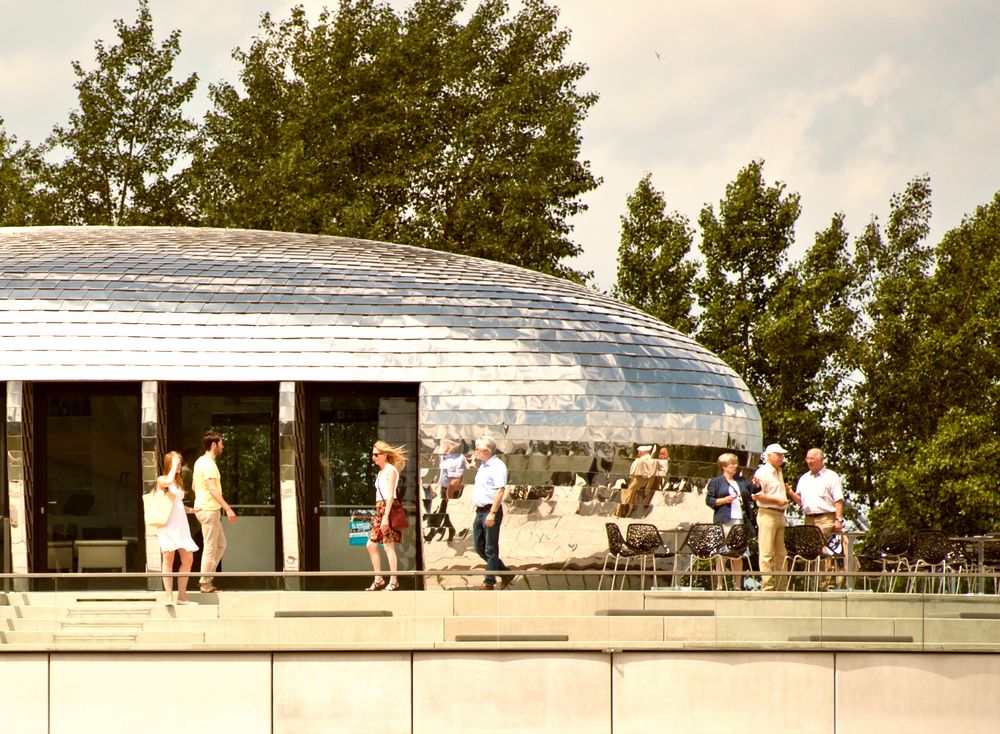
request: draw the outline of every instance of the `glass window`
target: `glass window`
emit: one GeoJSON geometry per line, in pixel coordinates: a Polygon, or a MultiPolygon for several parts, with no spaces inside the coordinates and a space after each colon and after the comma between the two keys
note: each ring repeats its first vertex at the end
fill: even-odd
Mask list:
{"type": "MultiPolygon", "coordinates": [[[[318,525],[307,537],[317,537],[319,570],[364,570],[370,568],[370,560],[365,549],[366,538],[358,531],[358,521],[363,522],[374,507],[375,497],[374,482],[378,471],[371,457],[371,446],[378,440],[405,447],[408,455],[407,464],[401,476],[401,495],[410,518],[411,528],[418,525],[413,513],[417,472],[416,437],[417,430],[416,385],[324,385],[318,399],[315,453],[308,459],[316,469],[317,478],[313,482],[313,509],[305,516],[317,519],[318,525]]],[[[416,548],[412,530],[403,533],[403,540],[397,548],[401,568],[416,568],[416,548]]]]}
{"type": "Polygon", "coordinates": [[[45,571],[140,569],[139,543],[143,532],[139,510],[141,490],[140,450],[140,398],[138,385],[92,385],[38,384],[35,395],[36,427],[36,484],[37,520],[36,535],[45,545],[38,548],[36,570],[45,571]],[[101,567],[89,566],[85,562],[91,557],[100,559],[101,567]]]}
{"type": "MultiPolygon", "coordinates": [[[[168,450],[179,448],[184,458],[182,474],[186,487],[191,491],[191,478],[194,462],[204,454],[202,438],[206,430],[215,429],[223,436],[224,452],[217,460],[223,494],[239,518],[235,524],[223,523],[228,544],[219,571],[274,571],[277,560],[276,514],[278,494],[276,450],[276,384],[239,385],[222,391],[216,385],[168,384],[168,450]]],[[[202,546],[200,527],[192,515],[192,533],[197,544],[202,546]]],[[[187,504],[193,503],[193,491],[186,495],[187,504]]],[[[196,555],[195,568],[200,565],[200,552],[196,555]]],[[[226,580],[226,586],[232,587],[236,580],[226,580]]]]}
{"type": "Polygon", "coordinates": [[[0,501],[0,572],[10,573],[9,526],[9,491],[7,483],[6,417],[6,383],[0,382],[2,413],[4,417],[4,424],[3,429],[0,433],[0,456],[4,457],[0,465],[0,493],[2,497],[0,501]]]}

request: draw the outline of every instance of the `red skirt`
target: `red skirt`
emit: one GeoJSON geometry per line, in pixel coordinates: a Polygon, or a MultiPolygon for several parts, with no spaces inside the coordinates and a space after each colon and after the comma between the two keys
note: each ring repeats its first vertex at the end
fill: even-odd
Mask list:
{"type": "Polygon", "coordinates": [[[383,532],[382,525],[382,521],[385,514],[387,503],[383,500],[376,502],[375,513],[369,535],[369,540],[375,543],[397,543],[401,541],[401,532],[388,526],[383,532]]]}

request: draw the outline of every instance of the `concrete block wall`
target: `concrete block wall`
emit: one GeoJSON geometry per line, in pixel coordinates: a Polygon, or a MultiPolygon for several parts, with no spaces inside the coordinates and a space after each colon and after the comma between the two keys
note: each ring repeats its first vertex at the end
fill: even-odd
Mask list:
{"type": "Polygon", "coordinates": [[[192,726],[202,731],[289,734],[368,731],[372,729],[427,734],[486,727],[495,732],[595,734],[750,731],[792,731],[807,734],[867,734],[891,727],[912,734],[938,734],[943,730],[993,734],[1000,712],[1000,655],[952,653],[717,651],[415,651],[357,652],[220,653],[13,653],[0,655],[0,698],[6,729],[21,734],[83,734],[114,731],[172,734],[192,726]]]}

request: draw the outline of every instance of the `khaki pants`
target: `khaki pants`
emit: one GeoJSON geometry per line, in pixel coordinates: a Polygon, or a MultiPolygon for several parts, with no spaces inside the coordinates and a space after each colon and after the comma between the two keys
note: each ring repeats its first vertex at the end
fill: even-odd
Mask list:
{"type": "Polygon", "coordinates": [[[203,545],[201,561],[201,572],[200,587],[212,586],[213,575],[226,549],[227,543],[223,529],[221,515],[219,510],[196,510],[195,515],[201,525],[202,531],[203,545]]]}
{"type": "MultiPolygon", "coordinates": [[[[824,541],[828,541],[835,532],[836,516],[835,512],[825,513],[807,515],[805,519],[805,524],[819,527],[823,533],[824,541]]],[[[819,590],[824,591],[830,588],[833,584],[833,576],[824,576],[820,578],[819,586],[819,590]]],[[[834,561],[830,558],[823,558],[822,565],[823,570],[832,573],[834,569],[834,561]]]]}
{"type": "Polygon", "coordinates": [[[770,574],[776,570],[782,570],[784,564],[786,553],[784,542],[784,532],[785,524],[784,511],[759,507],[757,519],[758,529],[759,561],[763,591],[784,590],[787,586],[787,578],[776,579],[770,574]]]}

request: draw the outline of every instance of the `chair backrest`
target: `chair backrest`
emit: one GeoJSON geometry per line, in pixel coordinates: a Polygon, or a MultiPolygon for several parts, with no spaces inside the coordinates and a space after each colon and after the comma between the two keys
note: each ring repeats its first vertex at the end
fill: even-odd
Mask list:
{"type": "Polygon", "coordinates": [[[706,523],[697,523],[692,525],[685,540],[685,544],[692,553],[700,558],[709,558],[719,552],[725,546],[725,533],[722,524],[706,523]]]}
{"type": "Polygon", "coordinates": [[[645,553],[650,553],[661,549],[664,545],[662,538],[656,526],[648,523],[630,523],[627,528],[625,542],[632,549],[638,552],[645,553]]]}
{"type": "MultiPolygon", "coordinates": [[[[984,563],[992,565],[1000,564],[1000,540],[994,539],[984,540],[983,555],[984,563]]],[[[977,557],[978,555],[978,548],[977,550],[977,557]]]]}
{"type": "Polygon", "coordinates": [[[914,534],[912,546],[914,559],[923,561],[932,565],[939,564],[946,560],[953,551],[953,543],[942,530],[927,529],[918,531],[914,534]]]}
{"type": "Polygon", "coordinates": [[[878,536],[879,550],[883,556],[900,557],[909,555],[909,553],[912,537],[908,529],[900,527],[886,527],[881,530],[878,536]]]}
{"type": "Polygon", "coordinates": [[[785,539],[786,551],[789,556],[797,556],[808,559],[816,559],[822,555],[826,543],[820,527],[809,525],[793,525],[785,528],[785,539]]]}
{"type": "Polygon", "coordinates": [[[608,541],[608,547],[609,553],[616,555],[620,554],[625,545],[625,540],[618,525],[613,522],[606,522],[606,530],[608,541]]]}
{"type": "Polygon", "coordinates": [[[748,548],[752,537],[747,524],[739,523],[731,526],[725,540],[726,546],[730,552],[741,553],[748,548]]]}

